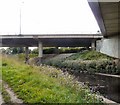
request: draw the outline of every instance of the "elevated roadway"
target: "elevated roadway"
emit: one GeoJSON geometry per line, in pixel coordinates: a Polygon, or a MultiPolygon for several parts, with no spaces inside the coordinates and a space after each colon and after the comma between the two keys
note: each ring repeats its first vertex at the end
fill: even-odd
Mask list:
{"type": "Polygon", "coordinates": [[[101,30],[102,34],[105,37],[101,40],[98,40],[96,45],[96,49],[101,52],[113,57],[118,58],[120,58],[120,2],[114,2],[114,0],[111,3],[110,0],[105,0],[108,1],[109,2],[103,2],[104,0],[88,0],[88,2],[93,13],[101,30]]]}
{"type": "Polygon", "coordinates": [[[0,36],[1,42],[2,47],[9,47],[7,46],[12,47],[34,47],[38,46],[38,43],[41,42],[43,46],[48,47],[54,46],[59,47],[77,47],[75,46],[79,47],[86,46],[86,47],[91,46],[91,44],[92,42],[97,40],[103,38],[103,36],[99,34],[59,34],[39,35],[37,34],[33,35],[27,34],[23,34],[21,35],[2,35],[0,36]]]}
{"type": "Polygon", "coordinates": [[[32,46],[38,46],[40,50],[39,55],[41,58],[42,54],[42,46],[57,46],[57,47],[61,46],[65,47],[69,46],[70,47],[81,46],[85,46],[87,47],[92,45],[94,48],[95,44],[94,42],[96,41],[96,50],[106,54],[113,57],[118,58],[120,59],[120,2],[101,2],[101,0],[88,0],[88,2],[93,13],[96,19],[102,33],[102,35],[96,34],[62,34],[58,35],[54,34],[44,35],[8,35],[4,36],[2,35],[0,36],[1,42],[0,42],[3,47],[22,46],[27,46],[25,47],[32,46]],[[94,2],[95,1],[97,2],[94,2]]]}

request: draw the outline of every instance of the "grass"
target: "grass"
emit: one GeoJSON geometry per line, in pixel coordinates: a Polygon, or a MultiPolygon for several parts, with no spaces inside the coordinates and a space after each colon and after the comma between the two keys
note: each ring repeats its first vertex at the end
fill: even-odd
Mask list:
{"type": "Polygon", "coordinates": [[[85,52],[80,53],[82,52],[74,54],[70,57],[69,56],[68,60],[95,60],[106,59],[110,59],[108,60],[112,59],[112,58],[106,55],[96,51],[83,51],[85,52]]]}
{"type": "Polygon", "coordinates": [[[9,85],[14,91],[18,96],[20,98],[25,102],[23,103],[101,103],[99,99],[97,98],[95,94],[90,93],[90,91],[87,86],[84,86],[79,83],[79,82],[74,80],[74,77],[68,74],[64,75],[62,71],[52,67],[41,66],[39,67],[26,65],[10,57],[5,57],[5,56],[1,59],[3,60],[2,64],[3,64],[2,68],[3,80],[7,82],[9,85]]]}
{"type": "MultiPolygon", "coordinates": [[[[22,53],[17,55],[20,60],[25,61],[25,54],[22,53]]],[[[29,54],[29,58],[33,58],[38,56],[38,54],[29,54]]]]}

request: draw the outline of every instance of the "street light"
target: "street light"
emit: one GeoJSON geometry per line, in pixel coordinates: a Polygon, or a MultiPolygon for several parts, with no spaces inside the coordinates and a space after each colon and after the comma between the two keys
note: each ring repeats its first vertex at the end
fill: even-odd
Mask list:
{"type": "Polygon", "coordinates": [[[19,26],[20,30],[19,36],[20,34],[21,36],[21,30],[22,32],[21,28],[22,24],[21,26],[21,20],[22,8],[22,4],[25,2],[21,1],[20,2],[20,28],[19,26]]]}

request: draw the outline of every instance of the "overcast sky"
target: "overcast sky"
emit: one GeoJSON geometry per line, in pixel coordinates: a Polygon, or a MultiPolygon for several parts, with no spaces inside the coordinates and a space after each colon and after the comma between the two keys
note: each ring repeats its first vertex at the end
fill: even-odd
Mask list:
{"type": "Polygon", "coordinates": [[[20,7],[21,9],[21,33],[24,34],[70,34],[89,33],[96,33],[99,29],[99,28],[95,19],[93,15],[89,6],[88,5],[87,0],[0,0],[0,34],[20,34],[20,7]]]}

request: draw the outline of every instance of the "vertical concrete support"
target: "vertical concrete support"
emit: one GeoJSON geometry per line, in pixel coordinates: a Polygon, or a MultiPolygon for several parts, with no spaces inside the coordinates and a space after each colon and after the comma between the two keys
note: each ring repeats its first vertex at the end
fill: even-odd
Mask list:
{"type": "Polygon", "coordinates": [[[120,70],[120,35],[118,35],[118,67],[120,70]]]}
{"type": "Polygon", "coordinates": [[[59,54],[59,50],[58,47],[55,47],[55,54],[59,54]]]}
{"type": "Polygon", "coordinates": [[[91,44],[92,51],[93,50],[97,49],[96,48],[96,41],[94,39],[91,44]]]}
{"type": "Polygon", "coordinates": [[[27,47],[25,47],[25,63],[28,63],[29,57],[29,48],[27,47]]]}
{"type": "Polygon", "coordinates": [[[120,69],[120,59],[116,59],[115,62],[118,68],[120,69]]]}
{"type": "MultiPolygon", "coordinates": [[[[119,33],[118,40],[118,56],[120,62],[120,35],[119,33]]],[[[119,66],[120,66],[120,65],[119,64],[119,66]]]]}
{"type": "Polygon", "coordinates": [[[97,46],[96,47],[97,51],[101,51],[100,52],[108,55],[115,58],[119,58],[120,60],[120,39],[119,35],[115,35],[117,36],[114,36],[102,39],[103,40],[98,40],[96,44],[97,46]]]}
{"type": "Polygon", "coordinates": [[[43,56],[43,49],[42,42],[39,41],[38,46],[39,56],[38,54],[39,60],[40,64],[41,63],[41,59],[43,56]]]}

